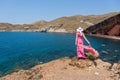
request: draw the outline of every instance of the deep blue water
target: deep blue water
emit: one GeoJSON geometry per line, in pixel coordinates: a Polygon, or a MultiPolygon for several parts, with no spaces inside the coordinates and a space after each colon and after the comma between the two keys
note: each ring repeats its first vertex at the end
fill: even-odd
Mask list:
{"type": "MultiPolygon", "coordinates": [[[[0,76],[7,74],[13,71],[15,71],[21,69],[27,69],[34,66],[35,65],[40,63],[41,62],[45,63],[46,62],[56,59],[64,57],[72,57],[76,56],[76,48],[74,44],[75,42],[75,34],[54,33],[47,33],[29,32],[1,32],[0,35],[0,76]]],[[[91,43],[94,48],[98,50],[100,54],[100,58],[103,60],[111,63],[118,62],[119,59],[120,61],[120,41],[116,40],[113,40],[101,38],[87,36],[88,40],[90,40],[91,43]],[[110,53],[105,55],[101,53],[102,50],[108,51],[110,53]]]]}

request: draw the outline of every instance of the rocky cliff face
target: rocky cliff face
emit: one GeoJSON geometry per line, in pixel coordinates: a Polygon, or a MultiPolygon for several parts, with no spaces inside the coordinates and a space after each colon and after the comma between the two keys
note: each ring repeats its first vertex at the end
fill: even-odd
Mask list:
{"type": "Polygon", "coordinates": [[[91,26],[85,30],[85,33],[90,34],[102,35],[115,36],[119,36],[120,38],[120,14],[119,14],[117,15],[116,15],[105,20],[95,25],[91,26]]]}

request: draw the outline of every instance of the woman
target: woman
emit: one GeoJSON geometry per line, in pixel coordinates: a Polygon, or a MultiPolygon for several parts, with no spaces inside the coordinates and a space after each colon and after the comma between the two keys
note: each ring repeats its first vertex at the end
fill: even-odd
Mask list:
{"type": "Polygon", "coordinates": [[[96,57],[100,56],[99,55],[97,51],[93,48],[91,47],[90,43],[85,36],[83,32],[83,28],[79,27],[77,30],[76,35],[76,39],[75,44],[77,47],[77,57],[80,58],[86,58],[84,53],[84,49],[87,50],[87,51],[92,53],[95,54],[96,57]],[[89,46],[84,46],[83,39],[84,38],[86,42],[87,42],[89,46]]]}

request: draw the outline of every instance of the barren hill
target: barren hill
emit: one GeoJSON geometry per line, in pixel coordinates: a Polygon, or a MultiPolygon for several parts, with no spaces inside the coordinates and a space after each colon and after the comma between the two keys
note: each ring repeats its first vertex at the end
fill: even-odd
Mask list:
{"type": "Polygon", "coordinates": [[[120,14],[120,12],[112,12],[114,13],[110,13],[101,15],[87,15],[89,16],[77,15],[68,17],[64,17],[58,18],[49,22],[42,20],[29,24],[21,24],[15,25],[7,23],[0,23],[0,31],[34,31],[49,32],[68,32],[72,33],[70,32],[75,32],[76,28],[78,28],[78,26],[80,26],[84,28],[85,29],[92,25],[94,25],[106,19],[115,15],[120,14]]]}

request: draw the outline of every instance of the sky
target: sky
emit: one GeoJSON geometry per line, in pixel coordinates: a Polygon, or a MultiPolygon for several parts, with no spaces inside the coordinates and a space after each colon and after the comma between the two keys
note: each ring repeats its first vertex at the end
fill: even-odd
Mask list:
{"type": "Polygon", "coordinates": [[[67,16],[82,15],[98,15],[107,13],[112,12],[120,12],[120,0],[0,0],[0,22],[3,22],[15,24],[26,24],[33,23],[40,20],[50,21],[55,19],[58,18],[62,17],[67,16]]]}

